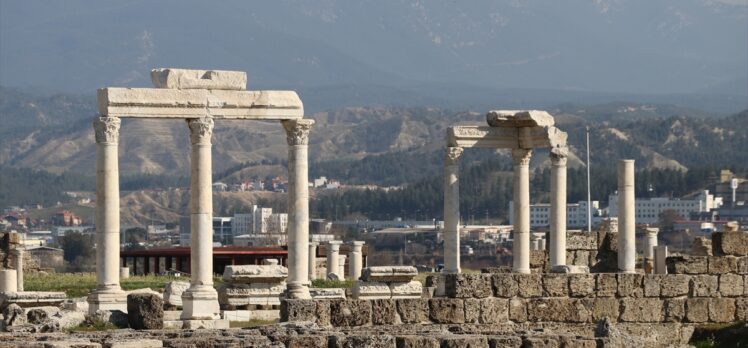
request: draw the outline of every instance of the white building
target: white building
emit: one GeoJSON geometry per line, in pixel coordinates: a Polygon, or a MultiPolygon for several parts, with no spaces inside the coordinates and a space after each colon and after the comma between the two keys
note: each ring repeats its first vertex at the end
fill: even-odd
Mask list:
{"type": "MultiPolygon", "coordinates": [[[[581,202],[567,204],[567,228],[581,228],[587,226],[587,201],[579,201],[581,202]]],[[[551,206],[547,203],[530,204],[530,227],[535,228],[548,227],[550,224],[550,214],[551,206]]],[[[601,213],[599,205],[599,201],[591,201],[593,225],[599,221],[601,213]]],[[[511,200],[509,206],[509,224],[514,225],[513,203],[511,200]]]]}
{"type": "Polygon", "coordinates": [[[284,213],[278,213],[276,214],[271,214],[268,220],[268,232],[275,234],[287,234],[288,230],[288,214],[284,213]]]}
{"type": "MultiPolygon", "coordinates": [[[[213,217],[213,234],[212,238],[214,245],[231,245],[233,244],[232,217],[213,217]]],[[[189,216],[182,216],[179,221],[179,228],[180,246],[191,246],[191,221],[189,216]]]]}
{"type": "Polygon", "coordinates": [[[240,213],[234,214],[233,221],[232,220],[233,235],[236,236],[248,234],[253,234],[268,233],[268,226],[270,223],[270,217],[272,214],[272,208],[261,208],[255,205],[253,205],[249,213],[240,213]]]}
{"type": "MultiPolygon", "coordinates": [[[[714,196],[707,189],[698,195],[695,199],[684,199],[659,197],[655,198],[636,198],[636,223],[649,224],[655,224],[659,222],[660,215],[665,211],[670,210],[674,211],[684,219],[688,219],[691,213],[707,212],[716,208],[714,196]]],[[[618,197],[617,192],[609,196],[608,214],[612,217],[618,217],[618,197]]]]}

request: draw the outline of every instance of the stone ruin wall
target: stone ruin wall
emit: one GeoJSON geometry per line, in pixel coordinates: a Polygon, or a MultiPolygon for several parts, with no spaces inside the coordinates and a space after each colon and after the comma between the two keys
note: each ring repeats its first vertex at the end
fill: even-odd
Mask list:
{"type": "MultiPolygon", "coordinates": [[[[14,269],[15,259],[16,256],[12,253],[10,251],[17,248],[23,248],[21,242],[19,233],[0,233],[0,268],[10,269],[14,269]]],[[[23,267],[24,272],[35,272],[40,271],[40,266],[38,261],[27,252],[24,252],[23,267]]]]}

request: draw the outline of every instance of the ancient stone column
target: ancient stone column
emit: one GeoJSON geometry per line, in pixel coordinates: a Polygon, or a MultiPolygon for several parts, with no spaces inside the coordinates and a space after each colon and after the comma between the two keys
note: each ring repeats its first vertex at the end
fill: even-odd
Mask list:
{"type": "Polygon", "coordinates": [[[18,291],[17,286],[17,274],[16,270],[12,269],[0,269],[0,292],[14,292],[18,291]]]}
{"type": "Polygon", "coordinates": [[[309,275],[309,279],[310,281],[315,280],[317,279],[316,272],[317,274],[316,265],[316,259],[318,243],[316,242],[310,242],[309,245],[309,253],[308,257],[309,257],[308,263],[309,275]]]}
{"type": "Polygon", "coordinates": [[[338,275],[339,269],[339,249],[342,242],[340,241],[329,241],[326,249],[327,265],[327,271],[328,279],[330,274],[334,274],[339,280],[342,276],[338,275]]]}
{"type": "Polygon", "coordinates": [[[17,291],[22,292],[24,291],[24,272],[23,267],[24,249],[17,248],[12,250],[14,257],[14,264],[13,266],[16,271],[17,279],[17,291]]]}
{"type": "Polygon", "coordinates": [[[530,149],[512,149],[512,156],[514,167],[514,190],[513,194],[514,208],[514,231],[513,254],[513,271],[517,273],[530,273],[530,208],[529,185],[529,166],[532,150],[530,149]]]}
{"type": "Polygon", "coordinates": [[[349,275],[352,280],[356,281],[360,278],[363,265],[362,248],[365,242],[361,241],[354,241],[350,244],[352,245],[352,249],[349,255],[349,275]]]}
{"type": "Polygon", "coordinates": [[[654,265],[654,248],[656,248],[658,244],[657,235],[658,237],[659,228],[647,227],[645,230],[644,250],[643,255],[643,268],[646,273],[653,273],[654,265]]]}
{"type": "Polygon", "coordinates": [[[288,195],[288,264],[289,272],[287,286],[287,297],[291,299],[311,299],[308,286],[310,281],[308,275],[309,269],[309,204],[308,181],[308,149],[309,133],[314,121],[307,119],[298,120],[283,120],[282,124],[286,132],[288,147],[288,168],[289,172],[288,195]]]}
{"type": "MultiPolygon", "coordinates": [[[[190,131],[191,152],[190,202],[191,246],[190,257],[191,276],[190,287],[182,294],[183,308],[181,320],[214,320],[220,318],[220,314],[217,293],[213,286],[213,274],[212,181],[212,173],[211,140],[214,123],[212,118],[206,117],[202,118],[188,119],[187,123],[190,131]]],[[[149,267],[149,262],[145,262],[145,268],[149,267]]]]}
{"type": "Polygon", "coordinates": [[[444,167],[444,229],[443,233],[444,245],[444,266],[443,273],[461,273],[460,260],[460,238],[459,227],[460,221],[459,198],[459,158],[463,152],[463,148],[457,147],[448,147],[446,151],[444,167]]]}
{"type": "Polygon", "coordinates": [[[93,127],[95,131],[96,148],[96,205],[95,209],[96,273],[97,282],[96,289],[86,298],[89,305],[89,313],[93,313],[99,310],[121,310],[126,311],[126,293],[121,289],[119,280],[120,254],[120,209],[118,155],[118,140],[121,121],[118,117],[96,117],[93,122],[93,127]]]}
{"type": "Polygon", "coordinates": [[[625,273],[634,273],[636,252],[635,247],[635,203],[634,180],[634,160],[620,160],[618,164],[618,207],[619,211],[618,216],[619,227],[618,240],[619,247],[618,256],[618,267],[620,272],[625,273]]]}
{"type": "Polygon", "coordinates": [[[339,276],[339,280],[345,280],[345,267],[347,256],[345,255],[339,255],[339,261],[338,263],[339,267],[337,273],[339,276]]]}
{"type": "Polygon", "coordinates": [[[550,259],[551,267],[565,265],[566,263],[566,241],[567,237],[566,233],[567,217],[567,182],[566,178],[567,168],[567,152],[566,148],[555,148],[550,152],[551,166],[550,227],[550,243],[551,247],[550,254],[550,259]]]}
{"type": "Polygon", "coordinates": [[[661,246],[659,245],[654,248],[654,274],[667,274],[666,261],[668,254],[668,250],[667,246],[663,245],[661,246]]]}

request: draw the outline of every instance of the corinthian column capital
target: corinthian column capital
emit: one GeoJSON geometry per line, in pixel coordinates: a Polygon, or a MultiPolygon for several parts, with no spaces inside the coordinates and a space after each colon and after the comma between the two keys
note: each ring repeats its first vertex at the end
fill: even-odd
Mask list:
{"type": "Polygon", "coordinates": [[[527,166],[529,165],[532,153],[532,149],[512,149],[512,160],[514,165],[518,165],[527,166]]]}
{"type": "Polygon", "coordinates": [[[289,146],[298,145],[308,145],[309,134],[311,129],[311,126],[315,123],[314,120],[308,119],[299,119],[295,120],[285,120],[281,121],[282,124],[286,132],[287,138],[287,142],[289,146]]]}
{"type": "Polygon", "coordinates": [[[97,143],[110,144],[118,144],[119,132],[121,121],[118,117],[106,116],[96,117],[93,122],[93,126],[95,131],[95,139],[97,143]]]}
{"type": "Polygon", "coordinates": [[[550,157],[552,164],[557,166],[562,165],[566,165],[568,156],[568,147],[565,146],[555,147],[555,148],[551,149],[550,153],[550,157]]]}
{"type": "Polygon", "coordinates": [[[445,165],[454,165],[458,164],[460,158],[464,150],[462,147],[447,147],[445,155],[445,165]]]}
{"type": "Polygon", "coordinates": [[[186,119],[187,123],[190,130],[190,136],[191,144],[196,145],[211,145],[211,140],[214,124],[213,118],[205,117],[201,118],[186,119]]]}

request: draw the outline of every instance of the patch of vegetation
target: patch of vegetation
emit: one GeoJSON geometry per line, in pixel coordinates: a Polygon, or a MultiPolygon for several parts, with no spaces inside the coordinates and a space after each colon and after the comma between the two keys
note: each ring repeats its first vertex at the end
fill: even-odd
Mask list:
{"type": "MultiPolygon", "coordinates": [[[[53,273],[49,274],[29,274],[24,277],[26,291],[60,291],[65,292],[68,297],[80,297],[88,295],[96,286],[96,275],[93,273],[53,273]]],[[[169,281],[187,281],[190,279],[183,277],[176,277],[149,275],[147,276],[132,276],[129,278],[120,280],[123,290],[131,290],[147,288],[155,290],[162,290],[169,281]]]]}
{"type": "Polygon", "coordinates": [[[251,319],[253,320],[245,321],[231,321],[229,324],[231,328],[248,328],[261,326],[274,324],[278,322],[277,320],[271,320],[251,319]]]}
{"type": "Polygon", "coordinates": [[[101,321],[96,321],[92,323],[86,322],[82,323],[77,326],[73,327],[67,329],[67,331],[71,333],[76,332],[86,332],[101,331],[116,330],[120,328],[109,322],[101,321]]]}
{"type": "Polygon", "coordinates": [[[317,288],[352,288],[355,281],[351,279],[341,281],[339,280],[335,280],[317,279],[312,281],[312,287],[317,288]]]}
{"type": "Polygon", "coordinates": [[[748,324],[741,322],[721,324],[707,324],[696,327],[690,342],[693,346],[700,348],[715,347],[748,347],[748,324]]]}

